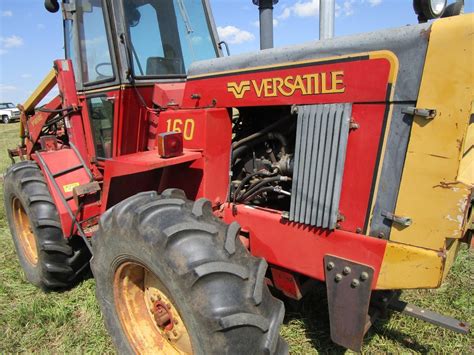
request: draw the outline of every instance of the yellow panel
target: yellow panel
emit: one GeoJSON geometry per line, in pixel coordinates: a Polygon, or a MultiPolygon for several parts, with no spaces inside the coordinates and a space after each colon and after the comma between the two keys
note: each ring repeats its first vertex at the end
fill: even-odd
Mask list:
{"type": "Polygon", "coordinates": [[[56,72],[53,68],[45,78],[27,100],[23,105],[23,109],[27,112],[29,112],[35,108],[36,106],[54,86],[56,83],[56,72]]]}
{"type": "Polygon", "coordinates": [[[462,155],[459,170],[458,177],[458,181],[470,186],[474,186],[474,100],[471,104],[471,113],[470,117],[469,124],[463,144],[462,155]]]}
{"type": "Polygon", "coordinates": [[[460,247],[460,241],[457,239],[453,240],[451,240],[451,245],[450,243],[449,247],[446,252],[446,256],[445,260],[444,271],[442,277],[443,281],[446,277],[450,269],[454,262],[460,247]]]}
{"type": "Polygon", "coordinates": [[[443,268],[444,258],[442,253],[434,251],[398,243],[388,242],[384,256],[376,287],[378,289],[398,289],[421,288],[435,288],[440,285],[443,268]]]}
{"type": "Polygon", "coordinates": [[[457,180],[462,147],[470,116],[474,85],[473,86],[474,15],[470,14],[437,20],[433,23],[420,90],[417,107],[437,109],[437,116],[432,120],[426,120],[421,117],[415,117],[410,138],[396,210],[396,215],[412,217],[413,223],[409,228],[393,228],[389,239],[393,241],[436,250],[444,250],[446,238],[459,238],[463,236],[465,213],[470,189],[457,180]]]}

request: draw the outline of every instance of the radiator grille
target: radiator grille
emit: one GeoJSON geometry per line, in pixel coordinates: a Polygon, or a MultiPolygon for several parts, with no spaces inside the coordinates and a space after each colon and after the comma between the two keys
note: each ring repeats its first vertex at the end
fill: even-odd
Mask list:
{"type": "Polygon", "coordinates": [[[325,104],[321,105],[313,105],[299,106],[298,111],[292,192],[289,220],[313,226],[332,229],[336,227],[346,151],[352,108],[352,104],[325,104]]]}

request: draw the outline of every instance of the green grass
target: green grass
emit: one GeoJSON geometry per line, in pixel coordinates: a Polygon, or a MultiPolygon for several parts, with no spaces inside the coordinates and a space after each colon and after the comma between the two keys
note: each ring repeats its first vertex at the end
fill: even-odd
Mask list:
{"type": "MultiPolygon", "coordinates": [[[[95,284],[92,278],[81,283],[72,290],[60,293],[44,293],[27,283],[17,260],[14,248],[4,214],[2,189],[0,188],[1,205],[0,210],[0,353],[34,352],[49,353],[112,353],[114,350],[103,324],[98,306],[95,300],[95,284]]],[[[465,337],[409,317],[393,314],[389,320],[379,320],[366,336],[363,353],[424,353],[467,354],[474,353],[472,333],[465,337]]],[[[327,309],[324,290],[321,286],[308,296],[296,311],[288,310],[282,334],[288,342],[291,354],[344,353],[343,349],[332,344],[329,338],[327,309]]],[[[421,306],[474,323],[472,304],[474,300],[472,293],[473,278],[472,274],[473,262],[472,253],[463,247],[446,283],[438,290],[407,291],[403,295],[403,299],[421,306]]],[[[3,172],[10,163],[6,153],[6,147],[13,147],[17,144],[18,124],[0,125],[0,171],[3,172]]]]}

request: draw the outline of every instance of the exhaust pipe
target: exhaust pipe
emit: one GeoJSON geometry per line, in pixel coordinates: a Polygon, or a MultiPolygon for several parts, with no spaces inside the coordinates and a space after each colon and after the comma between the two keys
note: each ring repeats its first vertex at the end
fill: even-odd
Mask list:
{"type": "Polygon", "coordinates": [[[260,26],[260,50],[271,48],[273,48],[274,44],[273,39],[273,5],[277,4],[279,0],[252,0],[254,5],[259,6],[260,26]]]}
{"type": "Polygon", "coordinates": [[[320,0],[320,7],[319,12],[320,10],[319,33],[319,40],[329,39],[334,37],[335,8],[335,0],[320,0]]]}

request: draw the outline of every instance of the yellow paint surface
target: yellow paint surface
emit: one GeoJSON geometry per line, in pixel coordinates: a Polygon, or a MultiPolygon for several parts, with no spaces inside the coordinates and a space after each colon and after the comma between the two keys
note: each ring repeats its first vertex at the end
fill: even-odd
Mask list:
{"type": "MultiPolygon", "coordinates": [[[[432,120],[426,120],[421,117],[415,117],[413,124],[395,215],[412,217],[413,223],[409,228],[392,229],[390,240],[392,241],[439,251],[445,248],[446,238],[456,239],[462,237],[465,223],[465,213],[470,189],[463,184],[457,181],[463,143],[468,126],[473,98],[474,28],[474,15],[470,14],[437,20],[432,27],[417,107],[437,110],[437,116],[432,120]]],[[[425,277],[432,280],[439,270],[433,269],[425,277]]],[[[396,271],[403,276],[403,270],[396,271]]]]}
{"type": "Polygon", "coordinates": [[[458,177],[458,181],[470,186],[474,186],[474,100],[471,104],[471,109],[470,122],[466,134],[465,138],[463,142],[462,156],[459,169],[458,177]]]}
{"type": "Polygon", "coordinates": [[[434,288],[439,286],[443,270],[444,258],[436,251],[420,248],[398,243],[394,243],[389,241],[386,248],[376,287],[378,289],[399,289],[422,288],[434,288]]]}
{"type": "Polygon", "coordinates": [[[40,84],[23,105],[25,111],[28,112],[34,109],[39,102],[43,99],[54,86],[56,83],[56,72],[53,68],[40,84]]]}

